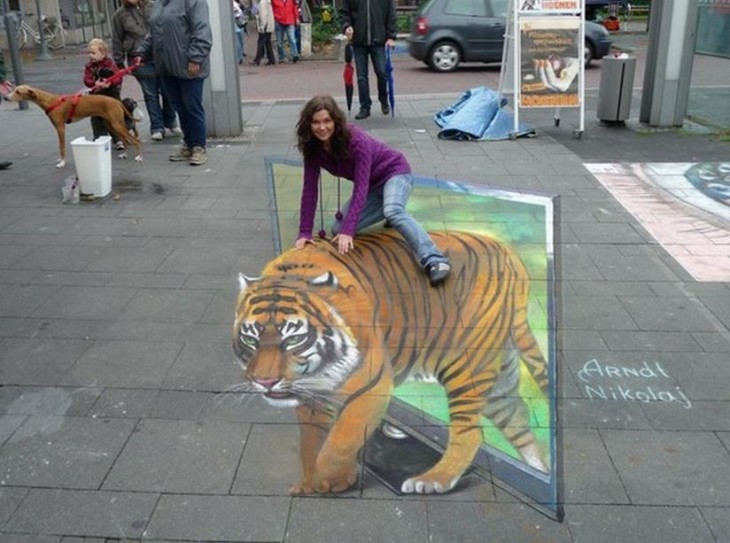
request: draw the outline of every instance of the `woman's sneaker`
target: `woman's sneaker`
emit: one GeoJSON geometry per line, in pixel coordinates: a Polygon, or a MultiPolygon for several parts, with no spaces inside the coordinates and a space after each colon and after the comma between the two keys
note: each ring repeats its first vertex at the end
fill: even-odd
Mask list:
{"type": "Polygon", "coordinates": [[[151,139],[155,141],[159,141],[163,140],[164,136],[163,131],[159,130],[152,132],[151,137],[151,139]]]}
{"type": "Polygon", "coordinates": [[[191,155],[188,162],[192,165],[204,165],[207,161],[207,155],[205,147],[196,146],[192,148],[191,155]]]}
{"type": "Polygon", "coordinates": [[[426,267],[426,272],[429,277],[430,283],[432,286],[436,286],[445,280],[449,276],[451,269],[451,265],[447,262],[436,262],[426,267]]]}
{"type": "Polygon", "coordinates": [[[183,136],[183,132],[180,128],[176,126],[177,127],[168,128],[167,127],[166,132],[174,136],[179,136],[177,137],[183,136]]]}
{"type": "Polygon", "coordinates": [[[118,151],[123,151],[125,150],[125,146],[123,141],[120,140],[115,143],[115,149],[118,151]]]}
{"type": "Polygon", "coordinates": [[[185,145],[181,145],[176,148],[175,152],[174,152],[169,155],[169,161],[189,161],[193,154],[193,150],[185,145]]]}

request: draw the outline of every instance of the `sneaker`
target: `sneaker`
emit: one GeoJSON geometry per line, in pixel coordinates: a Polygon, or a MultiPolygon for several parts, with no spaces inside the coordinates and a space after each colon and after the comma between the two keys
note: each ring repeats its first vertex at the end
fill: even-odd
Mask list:
{"type": "Polygon", "coordinates": [[[176,126],[171,128],[167,128],[166,131],[175,136],[182,136],[183,134],[182,130],[178,127],[176,126]]]}
{"type": "Polygon", "coordinates": [[[447,262],[437,262],[426,267],[426,272],[429,277],[430,283],[432,286],[436,286],[445,280],[449,276],[451,269],[451,265],[447,262]]]}
{"type": "Polygon", "coordinates": [[[390,107],[388,103],[381,103],[381,110],[384,115],[386,115],[390,114],[390,107]]]}
{"type": "Polygon", "coordinates": [[[120,140],[115,143],[115,148],[117,151],[121,151],[125,150],[125,146],[123,141],[120,140]]]}
{"type": "Polygon", "coordinates": [[[359,120],[368,118],[370,115],[370,111],[367,109],[363,108],[362,107],[354,118],[359,120]]]}
{"type": "Polygon", "coordinates": [[[169,155],[169,161],[187,161],[192,157],[193,152],[190,148],[183,144],[177,148],[174,152],[169,155]]]}
{"type": "Polygon", "coordinates": [[[151,135],[151,139],[155,141],[161,141],[164,137],[164,135],[162,131],[154,131],[151,135]]]}
{"type": "Polygon", "coordinates": [[[197,147],[193,147],[189,161],[190,165],[204,165],[207,161],[207,155],[205,147],[195,146],[197,147]]]}

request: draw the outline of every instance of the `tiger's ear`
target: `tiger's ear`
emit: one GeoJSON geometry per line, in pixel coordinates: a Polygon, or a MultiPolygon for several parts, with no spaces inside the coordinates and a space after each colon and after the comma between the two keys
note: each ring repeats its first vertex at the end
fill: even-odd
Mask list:
{"type": "Polygon", "coordinates": [[[251,283],[257,282],[260,278],[250,278],[239,272],[238,279],[239,287],[241,291],[245,291],[249,287],[251,283]]]}
{"type": "Polygon", "coordinates": [[[321,275],[310,280],[309,284],[313,286],[321,286],[332,287],[336,288],[338,285],[338,281],[336,277],[333,273],[329,271],[321,275]]]}

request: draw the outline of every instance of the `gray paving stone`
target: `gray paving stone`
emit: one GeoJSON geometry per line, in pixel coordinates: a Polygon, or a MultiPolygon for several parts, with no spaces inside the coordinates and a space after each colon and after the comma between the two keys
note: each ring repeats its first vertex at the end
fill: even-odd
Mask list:
{"type": "Polygon", "coordinates": [[[86,386],[155,388],[159,387],[183,346],[177,343],[118,341],[97,341],[79,360],[59,384],[67,385],[86,386]]]}
{"type": "Polygon", "coordinates": [[[146,419],[142,420],[104,481],[103,489],[200,494],[226,494],[231,486],[239,458],[249,431],[249,425],[229,422],[215,421],[200,422],[146,419]]]}
{"type": "Polygon", "coordinates": [[[699,353],[688,355],[681,353],[663,353],[661,357],[662,365],[668,373],[672,375],[685,393],[693,401],[730,401],[730,391],[724,382],[727,369],[727,357],[725,353],[699,353]]]}
{"type": "Polygon", "coordinates": [[[0,250],[0,269],[12,268],[14,264],[22,259],[22,258],[33,250],[32,248],[24,245],[2,245],[2,250],[0,250]]]}
{"type": "Polygon", "coordinates": [[[236,307],[237,295],[237,289],[230,288],[225,292],[217,292],[201,319],[204,322],[210,323],[227,324],[232,325],[236,307]]]}
{"type": "Polygon", "coordinates": [[[25,419],[25,416],[4,414],[0,418],[0,446],[12,435],[25,419]]]}
{"type": "Polygon", "coordinates": [[[608,346],[612,351],[636,351],[657,352],[699,352],[703,349],[691,333],[679,332],[668,332],[658,331],[654,332],[634,331],[605,331],[600,334],[608,346]]]}
{"type": "Polygon", "coordinates": [[[589,223],[581,223],[578,228],[575,224],[567,225],[570,230],[580,242],[591,243],[631,244],[644,242],[644,239],[631,224],[609,223],[598,223],[594,225],[589,223]]]}
{"type": "Polygon", "coordinates": [[[37,248],[20,260],[13,266],[17,269],[29,270],[70,271],[79,271],[85,269],[89,262],[97,256],[97,254],[101,249],[82,246],[71,247],[57,246],[45,246],[37,248]]]}
{"type": "Polygon", "coordinates": [[[109,320],[115,318],[132,297],[135,291],[131,289],[83,287],[69,286],[63,287],[51,296],[45,295],[46,300],[33,314],[34,318],[65,319],[109,320]]]}
{"type": "Polygon", "coordinates": [[[132,421],[95,419],[55,416],[41,416],[28,418],[0,449],[0,480],[6,485],[41,486],[47,487],[87,489],[98,488],[135,425],[132,421]]]}
{"type": "Polygon", "coordinates": [[[33,273],[28,280],[27,283],[35,285],[82,286],[96,286],[100,287],[108,285],[113,276],[111,273],[100,273],[81,271],[45,271],[38,273],[33,273]]]}
{"type": "Polygon", "coordinates": [[[730,329],[730,295],[724,296],[716,296],[708,297],[702,296],[700,299],[704,305],[704,306],[708,308],[716,318],[720,320],[727,329],[730,329]]]}
{"type": "Polygon", "coordinates": [[[135,492],[131,493],[75,490],[45,489],[32,490],[4,528],[8,533],[19,532],[38,534],[59,534],[107,538],[140,538],[158,500],[158,495],[135,492]]]}
{"type": "Polygon", "coordinates": [[[714,324],[707,317],[698,304],[686,298],[651,297],[639,296],[635,297],[619,296],[620,300],[640,329],[645,330],[686,332],[706,331],[715,331],[714,324]]]}
{"type": "Polygon", "coordinates": [[[126,273],[114,273],[108,281],[107,286],[112,287],[127,287],[150,288],[180,288],[186,279],[186,276],[181,274],[168,274],[138,273],[134,272],[126,273]]]}
{"type": "Polygon", "coordinates": [[[211,324],[199,322],[187,323],[167,323],[147,322],[144,332],[143,337],[150,340],[211,343],[216,342],[227,342],[231,336],[232,320],[231,322],[223,324],[211,324]]]}
{"type": "Polygon", "coordinates": [[[158,270],[165,273],[190,273],[231,274],[238,269],[238,263],[240,259],[240,251],[219,242],[207,248],[176,248],[158,270]]]}
{"type": "Polygon", "coordinates": [[[4,413],[11,414],[41,416],[85,416],[101,393],[101,389],[92,387],[74,388],[48,387],[22,387],[5,385],[0,390],[0,408],[4,413]]]}
{"type": "Polygon", "coordinates": [[[608,506],[572,505],[566,508],[566,519],[575,543],[613,543],[617,541],[660,541],[670,543],[679,543],[707,541],[713,541],[712,535],[697,508],[663,506],[659,507],[625,506],[608,506]]]}
{"type": "Polygon", "coordinates": [[[485,541],[538,541],[567,542],[571,540],[567,525],[552,521],[528,506],[521,504],[507,504],[449,503],[438,500],[427,501],[428,515],[429,542],[440,543],[462,542],[467,543],[481,543],[485,541]]]}
{"type": "Polygon", "coordinates": [[[147,322],[175,322],[190,323],[199,321],[213,298],[212,291],[196,290],[164,289],[141,289],[135,294],[119,315],[119,320],[129,320],[147,322]]]}
{"type": "Polygon", "coordinates": [[[214,343],[186,343],[167,374],[163,383],[164,387],[174,389],[219,391],[226,390],[241,381],[240,366],[234,363],[234,357],[231,344],[227,339],[214,343]]]}
{"type": "Polygon", "coordinates": [[[166,258],[167,254],[158,250],[141,247],[112,247],[102,249],[89,260],[86,269],[90,271],[113,272],[154,272],[166,258]]]}
{"type": "Polygon", "coordinates": [[[730,503],[730,454],[715,435],[709,432],[672,432],[666,431],[642,432],[605,430],[601,433],[612,460],[622,479],[632,503],[639,505],[719,506],[730,503]],[[711,471],[697,469],[697,466],[714,466],[711,471]]]}
{"type": "Polygon", "coordinates": [[[575,294],[579,296],[594,296],[641,295],[650,296],[655,294],[651,289],[649,284],[635,281],[599,280],[591,280],[587,281],[570,279],[569,283],[575,294]]]}
{"type": "Polygon", "coordinates": [[[695,400],[683,405],[684,409],[667,409],[664,405],[655,403],[642,405],[642,409],[651,423],[652,427],[658,430],[689,431],[730,431],[730,401],[707,401],[695,400]]]}
{"type": "Polygon", "coordinates": [[[290,504],[290,498],[232,496],[162,495],[144,535],[145,539],[170,540],[238,542],[248,541],[259,543],[284,541],[287,520],[290,504]]]}
{"type": "Polygon", "coordinates": [[[122,389],[106,389],[99,397],[90,412],[90,416],[96,417],[169,419],[192,420],[199,420],[204,409],[213,394],[187,391],[152,390],[122,389]]]}
{"type": "Polygon", "coordinates": [[[561,340],[560,349],[569,351],[572,350],[591,350],[602,351],[606,350],[607,346],[603,339],[602,335],[599,331],[577,330],[561,330],[561,340]]]}
{"type": "Polygon", "coordinates": [[[716,508],[702,507],[700,511],[705,521],[708,525],[715,539],[714,540],[719,542],[724,541],[730,541],[730,507],[722,507],[716,508]]]}
{"type": "Polygon", "coordinates": [[[0,317],[24,317],[28,316],[58,291],[58,287],[24,286],[20,286],[10,289],[3,289],[3,294],[0,298],[0,317]]]}
{"type": "Polygon", "coordinates": [[[620,281],[648,281],[667,280],[671,281],[679,279],[659,258],[648,256],[617,256],[596,255],[592,257],[596,265],[607,280],[620,281]]]}
{"type": "Polygon", "coordinates": [[[57,536],[42,536],[35,534],[30,535],[24,534],[6,534],[0,533],[0,542],[5,543],[59,543],[62,539],[57,536]]]}
{"type": "Polygon", "coordinates": [[[316,498],[295,498],[292,503],[286,538],[287,543],[336,543],[344,541],[361,542],[378,542],[392,540],[395,533],[399,542],[408,543],[413,542],[424,543],[428,541],[429,531],[427,505],[425,501],[378,500],[316,498]],[[331,518],[336,518],[338,522],[331,522],[331,518]]]}
{"type": "Polygon", "coordinates": [[[692,335],[696,341],[700,344],[703,350],[709,352],[726,352],[730,351],[730,337],[728,337],[727,333],[717,332],[694,332],[692,335]]]}
{"type": "Polygon", "coordinates": [[[26,339],[7,339],[0,350],[0,380],[3,384],[24,385],[54,385],[90,347],[91,342],[80,340],[26,339]]]}
{"type": "Polygon", "coordinates": [[[284,409],[271,406],[259,395],[242,393],[236,393],[231,391],[213,395],[207,403],[201,415],[203,419],[222,420],[240,422],[265,424],[269,423],[278,424],[297,424],[294,409],[284,409]]]}
{"type": "MultiPolygon", "coordinates": [[[[650,420],[645,413],[642,405],[638,402],[614,402],[600,399],[564,398],[560,402],[561,427],[567,429],[648,429],[652,428],[650,420]]],[[[676,413],[677,409],[671,412],[676,413]]]]}
{"type": "MultiPolygon", "coordinates": [[[[0,526],[3,526],[8,521],[19,505],[28,493],[28,489],[23,487],[0,487],[0,526]]],[[[0,536],[4,533],[0,530],[0,536]]]]}
{"type": "Polygon", "coordinates": [[[564,296],[561,312],[563,317],[561,325],[562,329],[603,331],[607,330],[636,330],[637,326],[632,319],[629,313],[616,297],[610,296],[596,296],[592,297],[578,296],[564,296]]]}

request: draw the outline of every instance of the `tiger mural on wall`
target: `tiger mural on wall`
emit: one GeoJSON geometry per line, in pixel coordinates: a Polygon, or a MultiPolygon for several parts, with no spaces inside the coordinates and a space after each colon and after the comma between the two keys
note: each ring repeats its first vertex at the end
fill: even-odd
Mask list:
{"type": "Polygon", "coordinates": [[[448,446],[434,467],[402,483],[404,493],[443,493],[451,490],[471,463],[483,440],[481,416],[488,416],[530,466],[545,473],[549,471],[529,425],[528,407],[519,395],[520,359],[545,394],[548,386],[548,368],[527,320],[529,276],[522,262],[510,248],[489,237],[466,233],[430,233],[438,247],[450,256],[452,275],[435,289],[413,260],[412,251],[395,231],[358,235],[354,248],[343,256],[331,242],[319,240],[301,250],[289,250],[269,263],[258,279],[239,275],[240,288],[233,330],[233,348],[243,371],[242,392],[260,394],[272,405],[294,407],[300,426],[301,481],[290,489],[293,494],[342,492],[356,483],[358,453],[385,415],[394,387],[409,378],[436,379],[446,391],[450,416],[448,446]]]}

